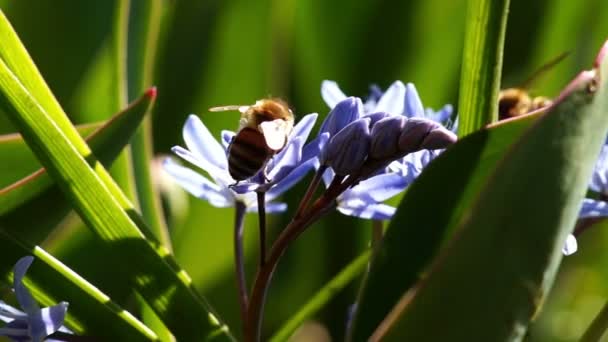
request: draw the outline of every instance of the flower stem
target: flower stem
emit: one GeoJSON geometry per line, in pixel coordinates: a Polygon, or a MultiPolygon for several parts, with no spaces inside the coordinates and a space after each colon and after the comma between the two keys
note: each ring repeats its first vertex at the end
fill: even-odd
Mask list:
{"type": "Polygon", "coordinates": [[[266,296],[272,276],[281,257],[289,245],[314,222],[327,212],[329,208],[333,207],[336,197],[356,181],[359,177],[350,177],[342,183],[344,177],[336,176],[324,194],[314,202],[311,208],[298,218],[294,218],[281,233],[273,244],[265,264],[260,267],[255,278],[248,307],[247,318],[245,324],[245,342],[255,342],[260,341],[261,327],[263,319],[263,313],[266,296]]]}
{"type": "Polygon", "coordinates": [[[383,236],[383,222],[380,220],[372,220],[372,228],[371,241],[371,245],[372,249],[375,249],[378,245],[383,236]]]}
{"type": "Polygon", "coordinates": [[[256,192],[257,196],[258,209],[259,225],[259,249],[260,267],[264,266],[266,258],[266,223],[265,200],[265,192],[256,192]]]}
{"type": "Polygon", "coordinates": [[[246,212],[246,205],[242,202],[236,200],[235,207],[234,245],[235,259],[235,264],[238,292],[239,304],[244,332],[246,328],[246,324],[248,305],[248,292],[246,280],[244,255],[243,250],[244,221],[244,217],[246,212]]]}
{"type": "Polygon", "coordinates": [[[294,219],[298,219],[301,218],[304,212],[307,208],[310,201],[322,178],[323,174],[328,166],[322,165],[316,173],[307,190],[303,198],[300,203],[295,215],[294,214],[294,219]]]}

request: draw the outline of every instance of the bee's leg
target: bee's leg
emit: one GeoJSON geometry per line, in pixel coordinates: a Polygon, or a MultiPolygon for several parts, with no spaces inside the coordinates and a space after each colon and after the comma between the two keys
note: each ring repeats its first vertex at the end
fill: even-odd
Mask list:
{"type": "Polygon", "coordinates": [[[265,164],[263,168],[262,176],[263,176],[265,183],[270,183],[271,181],[267,173],[268,171],[268,165],[274,162],[274,156],[272,156],[265,164]]]}
{"type": "Polygon", "coordinates": [[[236,182],[228,186],[230,188],[232,188],[238,185],[240,181],[241,180],[237,180],[236,182]]]}
{"type": "Polygon", "coordinates": [[[267,173],[267,169],[265,168],[263,172],[263,176],[264,180],[266,183],[270,183],[271,181],[272,180],[268,177],[267,173]]]}

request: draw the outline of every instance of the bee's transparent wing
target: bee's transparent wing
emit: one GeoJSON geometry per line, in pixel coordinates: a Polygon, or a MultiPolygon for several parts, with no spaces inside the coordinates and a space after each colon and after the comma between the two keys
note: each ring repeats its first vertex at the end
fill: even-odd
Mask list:
{"type": "Polygon", "coordinates": [[[275,151],[279,151],[285,146],[289,132],[289,123],[282,119],[277,119],[275,120],[262,122],[259,126],[259,128],[265,138],[266,144],[269,148],[275,151]]]}

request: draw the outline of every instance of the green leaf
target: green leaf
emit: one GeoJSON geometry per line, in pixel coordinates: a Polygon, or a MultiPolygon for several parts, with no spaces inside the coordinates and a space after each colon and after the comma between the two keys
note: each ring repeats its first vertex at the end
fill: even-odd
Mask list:
{"type": "MultiPolygon", "coordinates": [[[[115,276],[136,289],[171,330],[178,339],[190,339],[194,336],[199,339],[211,338],[230,339],[227,329],[215,316],[206,302],[192,287],[190,278],[176,263],[172,256],[151,235],[130,204],[78,134],[59,106],[43,107],[3,59],[0,63],[0,91],[3,107],[41,162],[71,202],[85,223],[105,245],[112,247],[115,254],[108,256],[108,264],[115,268],[115,276]]],[[[8,40],[23,49],[15,34],[10,30],[0,31],[5,36],[15,36],[12,41],[1,35],[0,54],[14,47],[5,44],[8,40]]],[[[20,71],[29,76],[38,73],[32,63],[17,63],[22,66],[30,67],[20,71]]],[[[1,17],[0,28],[8,26],[7,18],[1,17]]]]}
{"type": "MultiPolygon", "coordinates": [[[[122,111],[116,114],[104,124],[82,125],[79,133],[90,132],[86,139],[94,154],[104,166],[110,166],[119,153],[127,144],[155,100],[155,90],[152,88],[122,111]]],[[[55,198],[62,203],[54,203],[53,213],[60,207],[66,208],[60,211],[66,213],[70,208],[67,202],[59,199],[63,197],[57,187],[52,185],[52,181],[44,169],[39,169],[28,176],[0,190],[0,222],[6,222],[6,215],[12,215],[11,211],[16,209],[26,216],[38,205],[36,197],[55,198]],[[24,204],[29,201],[33,201],[37,204],[24,204]]],[[[7,147],[0,147],[0,151],[13,147],[12,152],[17,153],[14,148],[27,149],[23,154],[32,155],[30,150],[24,143],[19,134],[6,136],[5,140],[11,139],[7,147]]],[[[54,227],[56,221],[46,221],[44,215],[37,215],[36,222],[47,222],[50,227],[54,227]]],[[[13,217],[8,221],[20,222],[18,220],[24,218],[21,214],[13,217]]]]}
{"type": "Polygon", "coordinates": [[[141,341],[157,340],[156,335],[127,311],[121,308],[97,288],[80,277],[66,266],[39,247],[31,245],[27,246],[10,237],[4,230],[0,230],[0,241],[2,245],[3,259],[7,261],[0,264],[0,273],[5,275],[4,280],[8,282],[8,275],[12,270],[11,262],[13,263],[24,255],[32,254],[40,259],[32,265],[27,274],[26,283],[31,292],[40,303],[45,306],[50,306],[62,301],[66,301],[70,304],[66,318],[66,322],[73,331],[78,334],[94,334],[95,338],[100,338],[104,340],[118,340],[141,341]],[[48,286],[53,283],[57,286],[48,286]]]}
{"type": "Polygon", "coordinates": [[[464,136],[498,120],[497,106],[502,64],[503,48],[509,4],[509,0],[469,0],[468,4],[462,67],[460,87],[459,110],[459,136],[464,136]]]}
{"type": "MultiPolygon", "coordinates": [[[[22,179],[24,175],[28,175],[40,168],[40,164],[23,139],[20,134],[14,133],[0,135],[0,158],[3,162],[0,166],[0,189],[12,184],[22,179]]],[[[100,122],[91,124],[77,125],[76,128],[81,135],[86,136],[96,129],[101,126],[100,122]]],[[[0,213],[4,211],[4,208],[1,208],[0,213]]],[[[3,194],[3,190],[0,190],[0,194],[3,194]]],[[[2,199],[0,196],[0,204],[2,199]]]]}
{"type": "Polygon", "coordinates": [[[404,292],[414,284],[423,270],[434,256],[449,229],[462,217],[489,176],[508,149],[540,115],[532,114],[501,122],[491,127],[483,129],[464,138],[451,147],[426,167],[424,171],[408,189],[387,229],[377,253],[373,256],[371,266],[359,294],[358,309],[352,325],[351,337],[353,341],[366,340],[404,292]],[[421,229],[426,226],[433,229],[421,229]]]}
{"type": "MultiPolygon", "coordinates": [[[[417,286],[406,293],[379,327],[372,338],[392,340],[468,340],[493,341],[522,340],[530,321],[539,309],[552,284],[562,256],[562,248],[567,236],[574,228],[595,162],[608,131],[608,81],[608,58],[603,63],[601,72],[597,69],[581,73],[563,92],[547,113],[514,144],[491,177],[471,208],[469,215],[463,215],[456,236],[438,258],[425,277],[417,286]]],[[[608,51],[608,41],[602,50],[598,62],[608,51]]],[[[419,229],[432,229],[432,226],[420,226],[419,229]]]]}

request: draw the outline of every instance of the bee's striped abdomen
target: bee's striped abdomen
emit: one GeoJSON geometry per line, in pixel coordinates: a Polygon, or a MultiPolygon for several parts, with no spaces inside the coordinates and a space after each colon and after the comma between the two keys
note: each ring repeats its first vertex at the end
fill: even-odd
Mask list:
{"type": "Polygon", "coordinates": [[[228,166],[230,175],[237,181],[248,179],[257,173],[266,163],[273,153],[266,145],[265,139],[262,133],[252,128],[242,128],[236,135],[232,141],[228,149],[228,166]]]}

